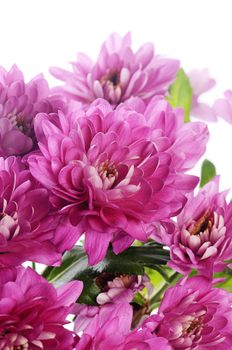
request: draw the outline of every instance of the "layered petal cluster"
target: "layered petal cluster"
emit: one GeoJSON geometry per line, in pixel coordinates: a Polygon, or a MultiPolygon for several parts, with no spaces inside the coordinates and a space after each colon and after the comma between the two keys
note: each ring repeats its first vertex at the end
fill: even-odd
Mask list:
{"type": "MultiPolygon", "coordinates": [[[[183,124],[183,114],[178,111],[174,111],[161,96],[151,101],[142,114],[134,108],[134,104],[122,106],[115,110],[105,100],[97,100],[85,111],[81,109],[71,114],[65,114],[51,115],[41,114],[36,117],[35,129],[39,139],[39,146],[42,154],[35,154],[29,157],[30,170],[34,177],[50,190],[52,203],[58,209],[59,213],[68,217],[72,225],[76,226],[77,239],[85,231],[85,248],[89,256],[89,264],[95,264],[103,259],[110,241],[116,253],[125,249],[136,239],[143,241],[147,240],[146,224],[175,215],[181,210],[186,200],[185,194],[196,186],[198,178],[183,173],[192,167],[205,151],[205,146],[208,139],[208,131],[206,125],[199,123],[183,124]]],[[[142,105],[138,108],[146,108],[141,100],[142,105]]]]}
{"type": "Polygon", "coordinates": [[[142,350],[150,350],[154,349],[165,350],[172,350],[165,338],[155,336],[147,329],[130,331],[132,316],[131,308],[128,303],[118,303],[114,309],[107,310],[107,308],[101,309],[100,313],[95,316],[90,326],[85,331],[77,345],[76,350],[95,350],[93,349],[104,350],[108,349],[117,350],[133,350],[137,349],[142,350]]]}
{"type": "Polygon", "coordinates": [[[88,104],[99,98],[104,98],[115,106],[133,96],[138,96],[147,102],[154,95],[166,93],[168,87],[175,77],[179,66],[179,62],[173,59],[165,58],[155,54],[153,45],[149,43],[142,46],[138,51],[134,53],[131,48],[131,38],[129,32],[125,37],[121,38],[118,34],[113,33],[102,46],[97,62],[93,62],[89,57],[84,54],[79,54],[76,62],[72,63],[73,68],[73,72],[57,68],[52,68],[51,73],[57,78],[65,82],[65,86],[61,90],[70,98],[88,104]]]}
{"type": "Polygon", "coordinates": [[[9,72],[0,66],[0,156],[6,157],[12,155],[22,155],[27,153],[36,147],[36,142],[33,125],[35,115],[39,112],[43,112],[47,113],[54,112],[61,108],[64,109],[64,99],[55,95],[50,98],[50,90],[46,81],[42,75],[37,76],[28,83],[25,83],[23,73],[14,65],[9,72]]]}
{"type": "Polygon", "coordinates": [[[227,90],[224,94],[225,98],[217,99],[215,102],[214,107],[215,114],[221,117],[226,121],[231,124],[232,122],[232,92],[231,90],[227,90]]]}
{"type": "Polygon", "coordinates": [[[13,270],[7,269],[0,270],[0,350],[13,349],[28,349],[35,350],[39,349],[54,350],[73,350],[73,334],[63,327],[67,323],[66,318],[71,310],[72,305],[78,297],[82,289],[82,282],[75,281],[61,287],[57,290],[44,279],[32,270],[21,267],[13,270]]]}
{"type": "MultiPolygon", "coordinates": [[[[96,279],[96,283],[98,287],[101,291],[96,298],[97,306],[91,306],[83,304],[75,304],[73,311],[76,315],[75,322],[75,330],[77,334],[85,330],[91,323],[96,315],[103,312],[99,310],[106,308],[109,312],[109,316],[114,309],[116,303],[131,303],[136,293],[143,290],[146,286],[149,296],[153,290],[153,288],[149,278],[147,275],[142,276],[132,275],[126,275],[126,274],[115,277],[115,275],[107,273],[101,273],[96,279]]],[[[137,303],[133,309],[133,316],[132,325],[139,322],[144,315],[147,310],[147,306],[138,308],[139,306],[137,303]]]]}
{"type": "Polygon", "coordinates": [[[147,287],[150,292],[152,291],[152,286],[149,277],[146,275],[120,275],[115,277],[106,273],[103,273],[97,277],[96,282],[100,289],[101,289],[101,293],[97,296],[96,301],[100,305],[107,303],[112,302],[126,301],[131,302],[135,294],[146,287],[147,287]]]}
{"type": "Polygon", "coordinates": [[[191,194],[182,212],[177,217],[177,225],[175,233],[173,234],[171,246],[171,260],[168,265],[182,273],[189,273],[193,267],[202,273],[210,276],[213,272],[223,270],[227,264],[225,260],[230,260],[232,256],[232,203],[227,204],[226,199],[227,191],[219,193],[219,177],[216,177],[202,189],[199,192],[195,197],[191,194]]]}
{"type": "Polygon", "coordinates": [[[212,78],[210,77],[209,73],[210,72],[206,69],[202,70],[194,70],[189,73],[190,84],[191,84],[193,94],[192,98],[191,115],[200,119],[207,121],[216,121],[217,117],[215,111],[213,107],[203,102],[199,101],[202,94],[203,94],[209,91],[216,85],[216,81],[212,78]]]}
{"type": "Polygon", "coordinates": [[[184,279],[175,286],[168,289],[165,294],[162,301],[157,315],[151,316],[144,322],[142,329],[146,328],[155,335],[167,339],[172,349],[175,350],[179,349],[186,350],[206,350],[211,349],[224,350],[231,349],[232,339],[231,333],[232,327],[231,319],[232,315],[232,310],[231,306],[232,301],[231,294],[219,288],[213,288],[211,281],[204,277],[197,276],[189,279],[184,279]]]}
{"type": "MultiPolygon", "coordinates": [[[[43,263],[50,265],[59,263],[61,257],[61,253],[70,242],[63,242],[63,236],[65,236],[65,228],[61,221],[49,202],[49,198],[48,191],[39,184],[31,175],[28,169],[26,169],[20,160],[12,156],[5,159],[0,157],[0,266],[11,266],[18,265],[28,260],[43,263]]],[[[68,240],[69,231],[66,235],[68,240]]]]}

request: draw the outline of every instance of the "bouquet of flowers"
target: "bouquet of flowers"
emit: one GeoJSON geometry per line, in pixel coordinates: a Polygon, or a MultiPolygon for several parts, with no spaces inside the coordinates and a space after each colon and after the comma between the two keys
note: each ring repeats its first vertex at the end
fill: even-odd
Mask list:
{"type": "Polygon", "coordinates": [[[132,50],[130,33],[123,38],[114,33],[104,42],[96,62],[84,54],[79,54],[70,71],[59,68],[51,68],[51,74],[64,83],[51,89],[42,74],[27,83],[16,65],[10,71],[0,68],[0,336],[0,350],[110,350],[232,349],[232,291],[230,283],[232,256],[232,202],[227,200],[228,190],[219,191],[219,179],[212,161],[203,160],[200,177],[191,175],[191,171],[204,154],[209,137],[206,121],[215,121],[219,116],[232,124],[232,91],[226,91],[224,98],[219,99],[211,106],[201,101],[201,95],[215,85],[207,70],[186,73],[178,61],[155,54],[153,44],[147,43],[136,52],[132,50]],[[203,121],[193,121],[196,116],[203,121]]]}

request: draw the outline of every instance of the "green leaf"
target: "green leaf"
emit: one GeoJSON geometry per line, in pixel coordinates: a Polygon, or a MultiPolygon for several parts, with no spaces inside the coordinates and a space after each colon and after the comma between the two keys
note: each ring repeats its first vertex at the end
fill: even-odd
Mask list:
{"type": "Polygon", "coordinates": [[[167,98],[168,102],[170,103],[172,107],[176,108],[177,107],[182,107],[184,110],[184,121],[189,123],[190,119],[190,113],[192,101],[192,88],[188,77],[182,68],[178,71],[176,78],[176,79],[169,89],[169,95],[167,98]]]}
{"type": "Polygon", "coordinates": [[[174,272],[174,274],[172,270],[172,274],[170,276],[168,281],[164,282],[159,285],[158,290],[156,290],[154,294],[150,300],[150,311],[154,310],[160,303],[165,292],[170,286],[176,284],[182,277],[182,275],[177,272],[174,272]]]}
{"type": "Polygon", "coordinates": [[[218,288],[222,288],[226,290],[231,293],[232,293],[232,282],[231,284],[232,278],[232,270],[229,268],[225,268],[225,270],[223,272],[215,273],[215,278],[222,278],[226,279],[222,282],[217,284],[216,287],[218,288]]]}
{"type": "Polygon", "coordinates": [[[142,306],[143,304],[144,306],[145,299],[141,293],[136,293],[133,299],[133,302],[137,304],[142,306]]]}
{"type": "Polygon", "coordinates": [[[209,182],[212,178],[216,176],[216,169],[213,163],[206,159],[203,162],[201,169],[201,178],[200,187],[202,187],[209,182]]]}
{"type": "Polygon", "coordinates": [[[61,267],[48,267],[43,274],[50,282],[54,283],[56,287],[73,280],[82,280],[84,283],[84,289],[79,299],[80,302],[92,305],[95,305],[96,296],[99,294],[100,290],[96,283],[96,278],[102,273],[107,273],[115,275],[120,274],[132,274],[143,275],[145,266],[156,269],[158,265],[165,265],[169,258],[169,252],[160,245],[155,243],[137,247],[132,246],[120,254],[115,255],[110,247],[104,260],[95,266],[90,266],[88,263],[88,259],[83,249],[81,246],[77,246],[72,250],[64,254],[61,267]]]}
{"type": "Polygon", "coordinates": [[[156,270],[150,269],[151,268],[146,268],[145,271],[147,275],[148,275],[151,282],[154,288],[154,289],[158,289],[160,285],[164,282],[164,279],[160,273],[156,270]]]}

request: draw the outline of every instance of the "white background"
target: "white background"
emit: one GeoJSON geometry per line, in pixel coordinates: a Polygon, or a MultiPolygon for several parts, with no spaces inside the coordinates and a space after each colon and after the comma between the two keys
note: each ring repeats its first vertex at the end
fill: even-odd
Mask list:
{"type": "MultiPolygon", "coordinates": [[[[14,62],[22,69],[28,80],[42,71],[53,85],[55,81],[48,75],[48,68],[53,65],[63,67],[68,67],[68,62],[75,60],[77,52],[82,51],[95,58],[103,40],[105,40],[112,31],[117,31],[123,36],[129,29],[132,33],[134,48],[136,49],[146,41],[154,42],[158,52],[168,56],[180,59],[186,72],[194,68],[209,68],[212,75],[218,81],[218,85],[214,92],[208,94],[208,101],[213,101],[214,98],[222,96],[224,90],[232,87],[232,0],[145,0],[141,1],[131,0],[85,0],[81,1],[75,0],[0,0],[0,64],[8,69],[14,62]]],[[[221,121],[219,123],[209,125],[211,133],[211,139],[206,156],[217,165],[218,173],[222,174],[222,188],[232,187],[232,126],[221,121]]],[[[194,171],[199,174],[199,167],[194,171]]]]}

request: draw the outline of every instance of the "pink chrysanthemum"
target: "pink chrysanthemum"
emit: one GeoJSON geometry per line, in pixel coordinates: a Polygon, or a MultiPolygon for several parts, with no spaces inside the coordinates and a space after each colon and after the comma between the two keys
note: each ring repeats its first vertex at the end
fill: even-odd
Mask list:
{"type": "Polygon", "coordinates": [[[61,287],[57,290],[44,279],[32,270],[20,268],[12,270],[4,269],[0,270],[0,350],[35,350],[39,349],[54,350],[73,350],[73,334],[63,327],[67,323],[66,318],[71,310],[72,305],[81,293],[82,287],[82,282],[77,281],[71,282],[65,286],[61,287]]]}
{"type": "Polygon", "coordinates": [[[20,160],[14,157],[10,157],[6,159],[0,158],[0,191],[1,195],[0,208],[0,265],[10,265],[8,266],[18,265],[27,260],[35,261],[49,265],[58,263],[61,257],[61,253],[66,247],[70,248],[70,242],[64,241],[70,238],[71,244],[74,244],[70,228],[66,228],[60,219],[58,214],[53,210],[49,202],[48,191],[40,186],[31,175],[28,169],[26,170],[20,160]]]}
{"type": "Polygon", "coordinates": [[[100,275],[97,279],[97,284],[101,290],[101,293],[97,296],[96,300],[99,305],[102,305],[106,303],[124,301],[131,302],[134,296],[134,294],[138,292],[146,287],[152,292],[152,286],[150,283],[149,277],[146,275],[142,276],[132,275],[120,275],[113,278],[109,274],[105,273],[100,275]]]}
{"type": "Polygon", "coordinates": [[[73,311],[76,315],[75,322],[75,330],[77,334],[85,330],[91,323],[96,315],[100,313],[102,308],[109,310],[109,316],[111,313],[111,307],[114,309],[116,303],[131,303],[136,293],[142,290],[146,287],[150,295],[153,290],[153,288],[147,275],[142,276],[130,275],[121,275],[117,277],[111,277],[114,275],[107,273],[101,273],[96,279],[96,283],[101,291],[96,298],[96,302],[99,306],[91,306],[83,304],[75,304],[73,311]],[[104,306],[110,303],[112,307],[104,306]]]}
{"type": "Polygon", "coordinates": [[[180,211],[186,201],[185,194],[196,186],[198,178],[183,173],[193,166],[205,150],[205,145],[208,139],[207,127],[200,123],[194,123],[184,124],[182,111],[178,110],[174,111],[163,98],[157,96],[145,109],[142,100],[139,108],[145,110],[142,114],[134,110],[134,106],[122,105],[115,110],[105,100],[99,100],[92,104],[87,111],[81,110],[72,114],[47,115],[41,114],[36,117],[35,126],[36,132],[40,137],[39,146],[42,153],[33,155],[29,158],[31,172],[43,185],[51,191],[51,200],[54,206],[64,215],[68,216],[71,223],[76,226],[77,238],[85,231],[85,248],[89,256],[89,264],[95,264],[104,258],[110,241],[116,253],[125,249],[136,239],[146,241],[148,234],[145,228],[145,224],[175,215],[180,211]]]}
{"type": "Polygon", "coordinates": [[[215,177],[211,182],[201,189],[197,196],[190,195],[188,200],[182,212],[177,217],[177,225],[176,232],[173,234],[171,246],[171,259],[170,266],[182,273],[189,273],[192,268],[199,270],[203,274],[210,274],[214,271],[220,271],[224,269],[226,265],[226,260],[230,260],[232,256],[232,201],[229,205],[226,202],[227,191],[219,193],[219,177],[215,177]]]}
{"type": "Polygon", "coordinates": [[[172,350],[165,338],[154,336],[150,331],[145,328],[141,330],[130,331],[132,318],[132,310],[128,303],[118,303],[113,310],[109,304],[108,311],[107,306],[101,310],[99,314],[95,316],[93,320],[80,339],[75,350],[104,350],[108,349],[115,350],[133,350],[137,349],[144,350],[151,350],[155,349],[164,350],[172,350]]]}
{"type": "Polygon", "coordinates": [[[137,96],[147,101],[155,95],[161,94],[166,92],[169,85],[174,79],[180,63],[176,60],[165,58],[155,55],[153,45],[148,43],[143,46],[134,54],[131,48],[131,38],[129,33],[123,38],[114,32],[103,45],[99,55],[98,59],[95,63],[87,56],[83,54],[79,54],[76,62],[73,63],[73,72],[57,68],[52,68],[51,73],[57,78],[67,83],[61,90],[70,98],[88,104],[99,98],[104,98],[115,106],[133,96],[137,96]]]}
{"type": "Polygon", "coordinates": [[[0,67],[0,156],[19,155],[25,154],[32,150],[36,145],[36,141],[34,133],[33,122],[34,118],[38,112],[43,112],[47,113],[54,112],[63,107],[63,101],[57,96],[49,97],[50,91],[47,83],[42,75],[37,76],[28,83],[25,83],[22,72],[14,65],[8,73],[4,68],[0,67]]]}
{"type": "Polygon", "coordinates": [[[232,301],[231,294],[224,290],[212,287],[212,282],[206,278],[198,276],[185,280],[180,281],[177,285],[168,289],[165,294],[157,315],[151,316],[142,324],[142,329],[146,328],[155,335],[167,339],[170,345],[173,350],[206,350],[211,349],[224,350],[231,349],[232,338],[231,334],[232,328],[231,317],[232,319],[232,301]]]}

